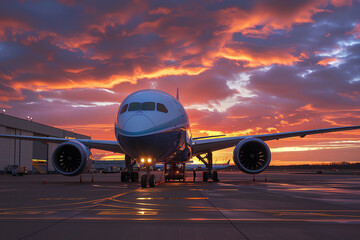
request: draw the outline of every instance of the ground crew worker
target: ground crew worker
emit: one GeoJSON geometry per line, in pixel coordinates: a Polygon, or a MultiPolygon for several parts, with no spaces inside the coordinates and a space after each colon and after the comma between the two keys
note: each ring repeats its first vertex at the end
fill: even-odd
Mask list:
{"type": "Polygon", "coordinates": [[[195,182],[196,176],[196,172],[194,168],[193,170],[193,182],[195,182]]]}

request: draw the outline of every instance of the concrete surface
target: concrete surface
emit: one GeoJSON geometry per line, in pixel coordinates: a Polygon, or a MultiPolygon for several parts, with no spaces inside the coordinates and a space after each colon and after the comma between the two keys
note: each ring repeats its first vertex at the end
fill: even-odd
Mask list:
{"type": "Polygon", "coordinates": [[[267,171],[257,176],[254,183],[252,176],[239,172],[220,172],[220,183],[201,183],[201,172],[197,173],[197,182],[192,183],[192,172],[188,173],[187,183],[177,182],[163,183],[162,173],[156,173],[159,184],[154,188],[141,189],[138,183],[120,183],[120,174],[87,174],[82,176],[82,183],[79,182],[80,177],[66,177],[59,175],[37,175],[18,177],[0,175],[0,239],[180,239],[215,239],[219,240],[238,239],[357,239],[360,232],[360,175],[328,175],[311,173],[297,174],[286,172],[267,171]],[[93,175],[94,183],[90,182],[93,175]],[[46,177],[46,184],[42,183],[46,177]]]}

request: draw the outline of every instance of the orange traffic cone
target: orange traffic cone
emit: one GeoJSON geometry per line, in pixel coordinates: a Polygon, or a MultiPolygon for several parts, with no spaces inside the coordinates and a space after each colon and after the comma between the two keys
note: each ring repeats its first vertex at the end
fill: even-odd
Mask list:
{"type": "Polygon", "coordinates": [[[255,175],[253,175],[253,182],[257,181],[255,179],[255,175]]]}
{"type": "Polygon", "coordinates": [[[82,183],[82,176],[80,174],[80,183],[82,183]]]}
{"type": "Polygon", "coordinates": [[[94,183],[94,177],[92,175],[91,183],[94,183]]]}

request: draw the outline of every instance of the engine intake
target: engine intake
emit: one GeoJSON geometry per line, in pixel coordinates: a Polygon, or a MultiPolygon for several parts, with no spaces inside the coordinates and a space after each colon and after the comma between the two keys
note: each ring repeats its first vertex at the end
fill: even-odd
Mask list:
{"type": "Polygon", "coordinates": [[[79,142],[75,141],[69,141],[61,144],[55,149],[52,156],[52,160],[55,170],[64,175],[68,176],[72,176],[77,175],[88,169],[91,163],[90,159],[90,155],[91,155],[90,151],[86,146],[79,142]]]}
{"type": "Polygon", "coordinates": [[[261,172],[265,170],[268,166],[270,162],[271,158],[271,153],[269,148],[267,144],[263,141],[257,138],[246,138],[237,144],[234,150],[233,156],[233,160],[240,170],[246,173],[252,174],[256,174],[261,172]]]}

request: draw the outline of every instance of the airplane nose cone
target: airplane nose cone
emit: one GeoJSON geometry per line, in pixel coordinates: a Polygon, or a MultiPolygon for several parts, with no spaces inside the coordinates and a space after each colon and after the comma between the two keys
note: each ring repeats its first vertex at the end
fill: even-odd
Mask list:
{"type": "Polygon", "coordinates": [[[152,120],[148,117],[142,114],[137,114],[128,119],[124,125],[123,128],[126,132],[137,134],[144,134],[148,131],[152,129],[155,125],[152,120]]]}

